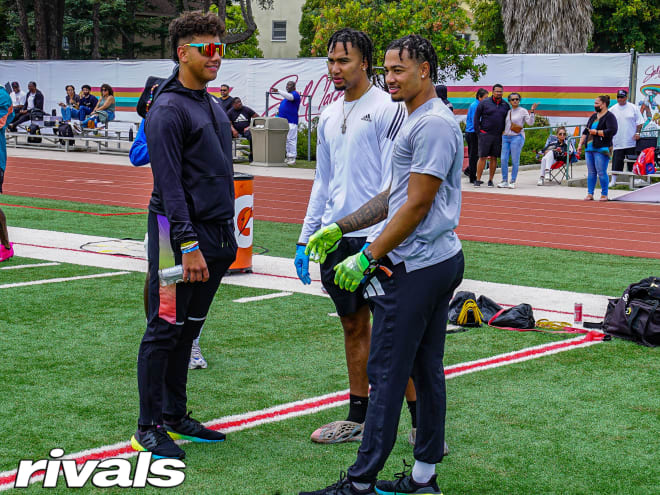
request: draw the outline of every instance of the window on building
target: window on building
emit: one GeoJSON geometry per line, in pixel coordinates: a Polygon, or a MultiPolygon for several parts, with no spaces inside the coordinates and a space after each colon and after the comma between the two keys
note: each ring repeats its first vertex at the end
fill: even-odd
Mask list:
{"type": "Polygon", "coordinates": [[[458,39],[462,39],[468,42],[471,40],[471,35],[468,33],[455,33],[455,35],[458,39]]]}
{"type": "Polygon", "coordinates": [[[287,21],[272,21],[272,41],[286,41],[287,37],[286,36],[286,29],[287,21]]]}

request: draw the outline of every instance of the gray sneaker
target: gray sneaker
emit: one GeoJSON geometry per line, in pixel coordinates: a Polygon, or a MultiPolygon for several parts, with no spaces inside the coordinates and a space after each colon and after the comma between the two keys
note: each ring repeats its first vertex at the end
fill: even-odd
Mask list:
{"type": "Polygon", "coordinates": [[[203,358],[199,344],[196,344],[193,342],[188,368],[192,370],[193,369],[206,369],[208,365],[207,361],[203,358]]]}

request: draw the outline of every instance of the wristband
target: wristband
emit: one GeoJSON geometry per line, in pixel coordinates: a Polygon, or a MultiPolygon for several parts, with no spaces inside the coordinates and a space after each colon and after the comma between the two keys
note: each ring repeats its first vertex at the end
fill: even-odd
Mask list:
{"type": "Polygon", "coordinates": [[[199,245],[196,245],[194,246],[181,251],[182,254],[187,254],[194,251],[199,249],[199,245]]]}
{"type": "Polygon", "coordinates": [[[198,241],[188,241],[183,243],[182,243],[180,247],[182,255],[193,251],[197,249],[199,249],[199,245],[198,241]]]}
{"type": "Polygon", "coordinates": [[[368,268],[372,268],[376,266],[377,262],[374,258],[367,246],[362,252],[362,253],[365,257],[369,263],[368,268]]]}

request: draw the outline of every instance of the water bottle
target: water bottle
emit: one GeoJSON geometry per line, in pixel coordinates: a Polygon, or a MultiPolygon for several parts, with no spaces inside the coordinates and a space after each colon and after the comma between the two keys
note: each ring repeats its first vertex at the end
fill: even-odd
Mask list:
{"type": "Polygon", "coordinates": [[[128,137],[129,141],[129,142],[133,142],[134,138],[133,129],[132,125],[129,129],[128,137]]]}
{"type": "Polygon", "coordinates": [[[166,286],[178,283],[183,281],[183,269],[182,265],[178,265],[171,267],[162,269],[158,271],[159,280],[161,286],[166,286]]]}

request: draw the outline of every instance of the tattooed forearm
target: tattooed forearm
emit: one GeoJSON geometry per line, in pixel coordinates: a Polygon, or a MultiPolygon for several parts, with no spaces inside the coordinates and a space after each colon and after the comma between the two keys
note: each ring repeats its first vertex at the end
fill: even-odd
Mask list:
{"type": "Polygon", "coordinates": [[[376,224],[385,219],[388,213],[388,207],[389,189],[374,197],[353,213],[348,215],[337,222],[343,234],[356,231],[376,224]]]}

